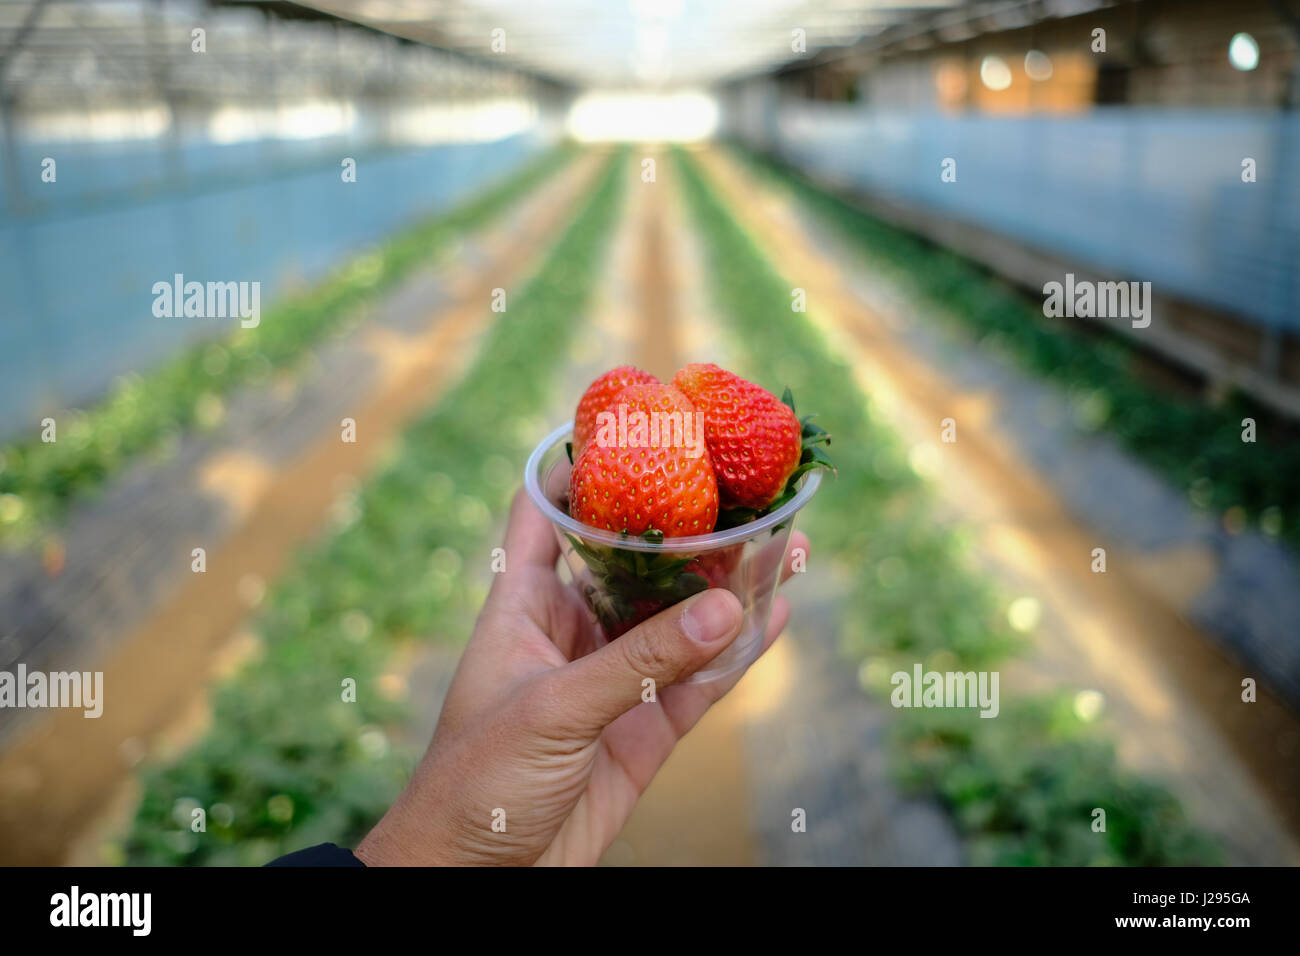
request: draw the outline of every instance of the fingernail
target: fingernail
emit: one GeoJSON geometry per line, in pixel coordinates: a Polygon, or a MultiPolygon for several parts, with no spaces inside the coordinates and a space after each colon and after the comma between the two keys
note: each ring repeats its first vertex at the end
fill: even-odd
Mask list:
{"type": "Polygon", "coordinates": [[[736,602],[721,589],[710,589],[690,603],[682,613],[681,624],[682,630],[692,639],[700,643],[708,643],[722,639],[730,633],[736,621],[736,602]]]}

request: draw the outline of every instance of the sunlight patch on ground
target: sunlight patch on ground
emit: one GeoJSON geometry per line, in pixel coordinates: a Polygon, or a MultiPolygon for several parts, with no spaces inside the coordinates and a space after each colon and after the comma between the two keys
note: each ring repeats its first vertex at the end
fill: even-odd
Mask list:
{"type": "Polygon", "coordinates": [[[271,467],[263,461],[244,452],[231,451],[216,454],[202,468],[199,474],[199,485],[204,493],[219,498],[234,510],[239,520],[247,518],[269,485],[273,474],[271,467]]]}
{"type": "Polygon", "coordinates": [[[765,716],[781,710],[794,684],[797,666],[794,656],[794,644],[787,633],[774,643],[747,672],[741,685],[748,719],[765,716]]]}

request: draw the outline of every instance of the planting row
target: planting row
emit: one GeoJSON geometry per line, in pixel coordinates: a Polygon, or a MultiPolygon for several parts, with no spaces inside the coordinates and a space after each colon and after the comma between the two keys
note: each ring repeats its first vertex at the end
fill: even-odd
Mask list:
{"type": "MultiPolygon", "coordinates": [[[[839,604],[840,638],[869,692],[889,696],[892,675],[921,664],[926,672],[991,671],[1022,647],[1023,638],[1009,627],[1005,602],[971,564],[964,535],[935,521],[935,501],[909,465],[906,446],[872,413],[870,397],[859,390],[850,367],[803,314],[791,312],[788,283],[735,221],[694,160],[679,151],[676,161],[708,255],[714,298],[744,349],[748,376],[777,390],[787,386],[823,412],[817,422],[832,433],[838,474],[827,481],[805,520],[823,566],[833,562],[849,573],[839,604]]],[[[1120,769],[1089,708],[1077,706],[1076,695],[1064,691],[1046,698],[1003,701],[996,719],[983,719],[975,708],[900,709],[895,721],[896,769],[904,783],[939,797],[966,838],[968,861],[975,864],[1068,865],[1120,864],[1139,865],[1196,864],[1217,860],[1217,847],[1188,822],[1171,794],[1120,769]],[[1097,809],[1105,810],[1106,830],[1094,830],[1097,809]]]]}
{"type": "Polygon", "coordinates": [[[393,745],[390,732],[408,715],[400,678],[384,672],[397,648],[423,638],[460,641],[468,635],[483,596],[471,567],[489,562],[489,536],[518,484],[523,460],[547,424],[536,420],[566,362],[570,339],[596,281],[618,211],[626,162],[616,155],[598,176],[594,190],[528,284],[491,328],[472,367],[431,413],[408,427],[387,465],[338,511],[339,526],[302,556],[272,589],[254,626],[264,647],[260,657],[215,691],[212,730],[178,761],[147,773],[142,803],[124,848],[124,860],[138,864],[258,864],[284,852],[326,840],[353,846],[386,809],[404,783],[414,756],[393,745]],[[194,833],[190,821],[198,808],[205,810],[207,831],[194,833]]]}

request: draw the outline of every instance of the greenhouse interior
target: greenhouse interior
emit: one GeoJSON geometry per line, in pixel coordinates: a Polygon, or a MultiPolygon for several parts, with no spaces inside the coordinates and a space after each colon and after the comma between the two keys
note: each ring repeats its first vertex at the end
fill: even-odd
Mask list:
{"type": "Polygon", "coordinates": [[[1297,866],[1300,850],[1300,5],[1272,0],[325,0],[0,0],[0,776],[0,864],[11,866],[257,866],[328,843],[371,863],[401,856],[397,808],[434,795],[482,828],[459,862],[574,862],[607,866],[1297,866]],[[661,446],[675,509],[705,495],[710,551],[688,552],[677,517],[603,519],[619,454],[579,432],[589,384],[629,365],[609,394],[698,416],[697,446],[661,446]],[[542,710],[590,729],[576,812],[612,813],[587,844],[550,825],[504,778],[513,728],[542,710]],[[715,669],[670,641],[707,599],[739,621],[715,669]],[[777,453],[774,421],[796,441],[771,493],[743,495],[777,453]],[[615,760],[639,799],[610,811],[596,787],[615,760]],[[631,735],[667,719],[677,745],[627,756],[631,735]],[[512,601],[540,610],[535,634],[500,636],[512,601]],[[546,630],[571,611],[577,644],[546,630]]]}

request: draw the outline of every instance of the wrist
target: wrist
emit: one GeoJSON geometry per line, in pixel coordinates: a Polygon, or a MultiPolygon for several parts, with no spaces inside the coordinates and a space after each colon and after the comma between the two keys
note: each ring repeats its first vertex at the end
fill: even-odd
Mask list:
{"type": "Polygon", "coordinates": [[[372,829],[354,850],[354,855],[368,867],[411,866],[437,866],[452,865],[452,861],[446,859],[444,842],[436,827],[427,819],[418,826],[413,826],[401,816],[398,803],[372,829]]]}

